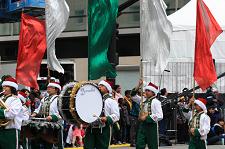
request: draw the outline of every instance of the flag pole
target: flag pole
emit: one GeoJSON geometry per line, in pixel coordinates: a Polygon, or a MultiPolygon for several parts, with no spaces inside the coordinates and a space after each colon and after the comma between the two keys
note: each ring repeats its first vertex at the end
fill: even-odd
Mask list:
{"type": "MultiPolygon", "coordinates": [[[[195,79],[193,77],[193,88],[195,88],[195,79]]],[[[193,90],[193,98],[195,95],[195,90],[193,90]]]]}
{"type": "Polygon", "coordinates": [[[49,67],[47,67],[48,71],[47,79],[47,83],[50,83],[50,78],[51,78],[50,74],[50,70],[49,67]]]}
{"type": "MultiPolygon", "coordinates": [[[[194,113],[194,101],[192,104],[192,117],[194,113]]],[[[195,102],[195,90],[193,90],[193,94],[192,97],[195,102]]],[[[195,88],[195,80],[193,76],[193,88],[195,88]]]]}
{"type": "Polygon", "coordinates": [[[141,100],[140,109],[142,112],[143,98],[143,78],[144,80],[143,71],[143,61],[141,58],[140,71],[140,76],[142,81],[141,90],[141,100]]]}

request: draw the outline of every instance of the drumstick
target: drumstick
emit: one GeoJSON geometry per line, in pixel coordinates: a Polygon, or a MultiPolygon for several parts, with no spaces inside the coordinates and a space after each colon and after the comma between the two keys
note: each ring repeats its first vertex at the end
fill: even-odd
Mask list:
{"type": "Polygon", "coordinates": [[[100,122],[102,125],[99,126],[101,126],[101,134],[102,132],[102,126],[104,124],[101,119],[100,117],[95,114],[93,114],[93,117],[97,117],[97,118],[100,122]]]}
{"type": "Polygon", "coordinates": [[[37,120],[46,121],[48,119],[44,118],[31,118],[31,120],[37,120]]]}

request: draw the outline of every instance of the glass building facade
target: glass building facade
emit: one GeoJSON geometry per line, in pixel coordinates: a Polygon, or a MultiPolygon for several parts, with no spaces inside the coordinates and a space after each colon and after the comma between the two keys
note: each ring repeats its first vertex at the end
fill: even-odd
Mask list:
{"type": "MultiPolygon", "coordinates": [[[[83,31],[87,31],[88,25],[88,4],[88,0],[66,0],[70,8],[70,17],[66,28],[64,32],[72,32],[83,31]]],[[[123,11],[122,15],[118,18],[119,28],[139,28],[140,24],[139,8],[140,8],[139,2],[137,2],[131,6],[123,11]]],[[[19,33],[19,25],[20,23],[16,22],[18,23],[10,23],[0,24],[0,36],[11,36],[18,35],[19,33]]],[[[167,8],[167,13],[168,15],[172,13],[180,8],[188,2],[190,0],[164,0],[168,7],[167,8]]],[[[128,0],[119,0],[119,4],[121,4],[127,1],[128,0]]]]}

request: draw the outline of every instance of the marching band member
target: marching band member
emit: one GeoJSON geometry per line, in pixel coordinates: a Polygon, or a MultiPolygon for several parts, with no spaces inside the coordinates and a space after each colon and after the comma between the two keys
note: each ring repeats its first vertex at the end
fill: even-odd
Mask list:
{"type": "MultiPolygon", "coordinates": [[[[28,120],[30,115],[29,108],[26,104],[27,102],[27,94],[23,93],[25,92],[19,91],[18,93],[18,97],[21,101],[22,105],[22,111],[20,115],[21,115],[21,119],[24,120],[28,120]]],[[[23,149],[28,149],[28,140],[24,134],[22,136],[21,134],[21,139],[19,140],[21,140],[20,144],[22,145],[23,149]]],[[[22,130],[23,132],[23,127],[22,130]]]]}
{"type": "Polygon", "coordinates": [[[158,87],[152,83],[150,83],[144,88],[145,94],[145,99],[142,104],[141,106],[142,106],[139,116],[140,123],[139,128],[137,134],[137,138],[136,149],[145,149],[146,143],[148,146],[148,148],[153,149],[158,149],[158,133],[157,124],[159,120],[163,119],[163,114],[162,110],[161,103],[156,97],[158,92],[158,87]]]}
{"type": "Polygon", "coordinates": [[[31,112],[31,102],[30,97],[31,93],[29,89],[24,89],[26,88],[20,90],[20,92],[23,92],[26,96],[26,100],[24,104],[22,100],[22,102],[25,108],[26,107],[28,109],[29,115],[31,112]]]}
{"type": "Polygon", "coordinates": [[[0,129],[0,148],[5,149],[17,149],[19,148],[19,144],[20,132],[22,123],[22,119],[20,115],[22,111],[22,104],[21,102],[16,95],[17,95],[17,91],[18,87],[17,82],[14,78],[10,77],[8,77],[3,81],[2,86],[4,91],[4,95],[2,99],[6,107],[0,106],[0,121],[5,120],[9,120],[8,124],[5,126],[1,126],[0,129]]]}
{"type": "MultiPolygon", "coordinates": [[[[49,122],[57,122],[62,119],[59,113],[57,104],[58,102],[58,96],[61,90],[61,87],[59,83],[57,82],[52,82],[48,84],[47,89],[47,94],[48,92],[49,96],[45,97],[41,100],[41,102],[39,106],[34,112],[31,116],[34,117],[38,116],[39,117],[44,118],[49,122]]],[[[53,146],[54,145],[43,140],[40,140],[46,148],[52,148],[53,146]]],[[[60,139],[60,141],[58,145],[60,145],[61,147],[58,146],[58,148],[64,148],[61,146],[63,146],[62,139],[62,131],[59,135],[60,139]]],[[[39,148],[38,146],[37,148],[39,148]]]]}
{"type": "Polygon", "coordinates": [[[210,119],[208,115],[205,113],[207,113],[206,104],[207,101],[205,99],[201,98],[198,98],[200,99],[194,101],[195,108],[195,112],[192,115],[192,117],[189,123],[190,140],[189,145],[189,149],[206,149],[206,144],[207,134],[209,133],[210,129],[210,119]]]}
{"type": "Polygon", "coordinates": [[[23,92],[19,91],[18,94],[18,98],[21,100],[23,112],[22,111],[23,116],[23,120],[28,120],[29,118],[30,113],[29,112],[29,108],[26,104],[27,100],[27,95],[23,92]]]}
{"type": "Polygon", "coordinates": [[[113,99],[111,95],[112,91],[110,84],[103,80],[98,84],[99,89],[103,96],[103,111],[100,118],[100,121],[96,122],[93,122],[86,130],[86,132],[84,140],[84,149],[108,149],[110,143],[111,133],[111,128],[112,124],[118,121],[120,116],[119,111],[118,103],[113,99]]]}

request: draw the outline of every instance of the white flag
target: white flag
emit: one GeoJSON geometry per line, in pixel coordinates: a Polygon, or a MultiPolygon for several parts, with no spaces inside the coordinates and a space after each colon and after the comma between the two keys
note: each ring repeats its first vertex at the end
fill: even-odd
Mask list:
{"type": "Polygon", "coordinates": [[[168,19],[166,13],[165,8],[166,10],[166,5],[163,0],[141,0],[140,3],[141,10],[140,11],[140,25],[141,29],[140,34],[141,41],[140,41],[142,61],[152,61],[155,67],[155,71],[161,74],[164,70],[166,67],[168,60],[168,59],[170,52],[170,37],[172,33],[172,25],[168,19]]]}
{"type": "Polygon", "coordinates": [[[61,33],[65,28],[69,17],[69,8],[65,0],[46,0],[45,17],[46,15],[46,24],[47,42],[47,61],[49,69],[52,70],[57,71],[61,73],[64,73],[64,70],[56,57],[55,52],[55,41],[56,39],[61,33]]]}

